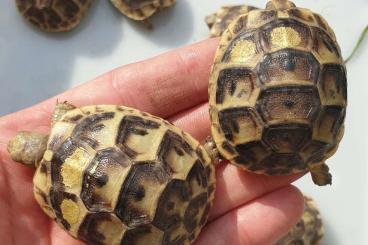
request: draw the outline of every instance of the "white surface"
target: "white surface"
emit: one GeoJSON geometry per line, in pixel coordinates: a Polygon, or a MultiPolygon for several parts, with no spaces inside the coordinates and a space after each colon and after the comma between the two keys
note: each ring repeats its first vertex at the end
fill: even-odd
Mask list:
{"type": "MultiPolygon", "coordinates": [[[[70,33],[53,35],[42,33],[28,25],[17,13],[14,2],[10,0],[0,0],[0,116],[31,105],[118,66],[144,59],[168,50],[204,39],[209,32],[203,21],[204,16],[214,11],[221,5],[245,3],[241,1],[211,0],[179,0],[175,7],[156,16],[152,20],[156,30],[150,32],[122,16],[110,5],[109,1],[96,0],[90,11],[77,29],[70,33]]],[[[296,184],[304,191],[313,196],[319,204],[326,226],[326,237],[322,245],[368,245],[368,184],[366,178],[368,174],[366,163],[368,159],[367,128],[368,118],[366,105],[368,101],[366,94],[368,90],[368,40],[366,40],[358,55],[348,64],[349,104],[346,122],[346,133],[338,152],[329,162],[334,177],[332,186],[321,188],[314,186],[308,175],[296,184]]],[[[368,0],[310,0],[306,1],[294,0],[297,5],[309,8],[323,15],[334,29],[345,57],[352,49],[362,29],[368,22],[368,0]]],[[[265,1],[250,0],[246,3],[261,7],[265,5],[265,1]]]]}

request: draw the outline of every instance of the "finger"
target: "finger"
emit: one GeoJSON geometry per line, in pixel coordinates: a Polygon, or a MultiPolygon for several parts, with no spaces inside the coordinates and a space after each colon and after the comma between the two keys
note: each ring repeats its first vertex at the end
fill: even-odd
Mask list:
{"type": "Polygon", "coordinates": [[[23,126],[31,124],[31,126],[48,125],[50,116],[54,108],[57,98],[60,102],[66,100],[78,106],[96,104],[116,104],[129,106],[165,118],[207,100],[208,95],[207,91],[210,68],[213,61],[214,54],[218,41],[217,39],[209,39],[196,44],[178,49],[164,54],[148,60],[125,66],[118,68],[99,77],[90,82],[84,84],[52,98],[35,106],[3,118],[2,121],[11,121],[14,127],[18,126],[23,126]]]}
{"type": "Polygon", "coordinates": [[[203,142],[206,137],[210,135],[210,121],[208,109],[208,103],[203,103],[180,113],[174,116],[169,118],[168,120],[195,138],[200,142],[203,142]]]}
{"type": "Polygon", "coordinates": [[[244,244],[251,245],[256,245],[273,244],[276,242],[294,226],[299,219],[303,211],[304,205],[303,196],[296,187],[288,186],[268,194],[240,207],[210,223],[205,227],[195,244],[200,245],[212,244],[213,245],[221,245],[225,244],[240,245],[244,244]]]}
{"type": "MultiPolygon", "coordinates": [[[[210,219],[216,218],[237,207],[242,204],[250,201],[256,198],[281,187],[285,186],[299,178],[302,175],[276,176],[269,176],[254,174],[240,169],[230,164],[224,164],[217,167],[217,182],[216,195],[214,207],[211,212],[210,219]]],[[[208,104],[205,103],[170,118],[170,121],[190,134],[201,142],[210,134],[210,121],[208,111],[208,104]]]]}

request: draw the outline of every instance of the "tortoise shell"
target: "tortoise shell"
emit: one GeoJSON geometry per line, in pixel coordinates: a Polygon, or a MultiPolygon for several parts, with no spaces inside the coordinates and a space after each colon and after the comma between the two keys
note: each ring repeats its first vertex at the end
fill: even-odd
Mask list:
{"type": "Polygon", "coordinates": [[[206,221],[214,198],[215,182],[214,167],[206,150],[192,137],[164,120],[139,111],[121,106],[102,105],[81,107],[66,112],[52,127],[46,150],[34,177],[34,193],[37,201],[45,212],[73,236],[90,244],[189,244],[195,240],[206,221]]]}
{"type": "Polygon", "coordinates": [[[302,217],[294,227],[293,229],[288,232],[288,234],[278,241],[275,245],[316,245],[320,244],[320,242],[324,235],[324,230],[322,221],[321,216],[316,204],[313,199],[307,196],[304,196],[305,204],[304,212],[302,217]]]}
{"type": "Polygon", "coordinates": [[[122,13],[128,17],[135,20],[144,20],[148,18],[158,11],[164,8],[170,7],[172,5],[177,1],[175,0],[111,0],[111,1],[116,8],[122,13]]]}
{"type": "Polygon", "coordinates": [[[232,163],[246,170],[267,175],[283,175],[305,171],[321,164],[336,151],[344,131],[344,123],[347,101],[347,90],[346,69],[334,33],[322,16],[305,9],[296,7],[293,3],[283,0],[273,0],[264,10],[252,10],[234,20],[222,35],[210,77],[209,98],[212,136],[221,155],[232,163]]]}
{"type": "Polygon", "coordinates": [[[89,8],[93,0],[86,0],[82,1],[74,0],[42,0],[38,1],[32,0],[16,0],[17,7],[20,12],[28,21],[42,30],[50,32],[59,32],[68,31],[74,28],[80,21],[86,12],[89,8]]]}
{"type": "Polygon", "coordinates": [[[216,37],[220,36],[224,32],[231,22],[241,15],[247,13],[252,10],[257,9],[256,7],[244,5],[236,5],[234,6],[222,6],[217,12],[210,15],[206,16],[205,21],[208,26],[210,29],[210,37],[216,37]]]}

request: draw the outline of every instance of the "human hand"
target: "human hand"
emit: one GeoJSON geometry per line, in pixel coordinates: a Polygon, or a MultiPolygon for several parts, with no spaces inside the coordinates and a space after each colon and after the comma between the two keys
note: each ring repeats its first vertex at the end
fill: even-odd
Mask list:
{"type": "MultiPolygon", "coordinates": [[[[207,100],[208,78],[218,40],[212,39],[167,53],[152,59],[118,68],[82,85],[30,108],[0,118],[0,235],[1,243],[10,245],[17,244],[64,244],[73,245],[82,243],[72,238],[53,221],[44,214],[33,197],[32,182],[34,170],[13,162],[6,150],[9,139],[21,130],[48,133],[50,126],[50,117],[57,100],[70,102],[77,106],[97,104],[116,104],[128,106],[165,118],[184,130],[202,142],[210,133],[210,125],[207,100]]],[[[215,203],[212,209],[208,223],[197,240],[195,245],[240,244],[258,245],[273,244],[286,233],[296,223],[303,211],[303,197],[298,190],[289,184],[299,176],[270,177],[252,174],[238,169],[231,165],[223,164],[217,167],[217,186],[215,203]]]]}

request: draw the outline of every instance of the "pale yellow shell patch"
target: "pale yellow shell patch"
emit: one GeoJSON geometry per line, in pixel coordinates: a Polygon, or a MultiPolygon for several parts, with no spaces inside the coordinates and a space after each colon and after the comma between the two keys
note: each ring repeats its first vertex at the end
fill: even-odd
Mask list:
{"type": "Polygon", "coordinates": [[[246,61],[247,60],[252,58],[255,53],[256,55],[256,48],[255,43],[249,40],[242,40],[237,43],[236,44],[233,49],[230,56],[230,62],[241,63],[246,61]]]}
{"type": "Polygon", "coordinates": [[[88,154],[83,150],[79,148],[77,148],[73,155],[66,159],[61,171],[61,174],[63,178],[63,181],[64,185],[71,188],[72,187],[80,184],[82,177],[81,175],[86,165],[89,161],[88,154]]]}
{"type": "Polygon", "coordinates": [[[78,204],[68,199],[64,199],[60,206],[62,211],[63,217],[68,223],[73,224],[77,223],[79,220],[80,208],[79,210],[78,204]]]}
{"type": "Polygon", "coordinates": [[[293,29],[294,28],[288,27],[278,27],[274,29],[273,29],[271,33],[271,41],[273,45],[282,48],[291,47],[295,47],[299,46],[302,41],[302,40],[298,32],[293,29]]]}

